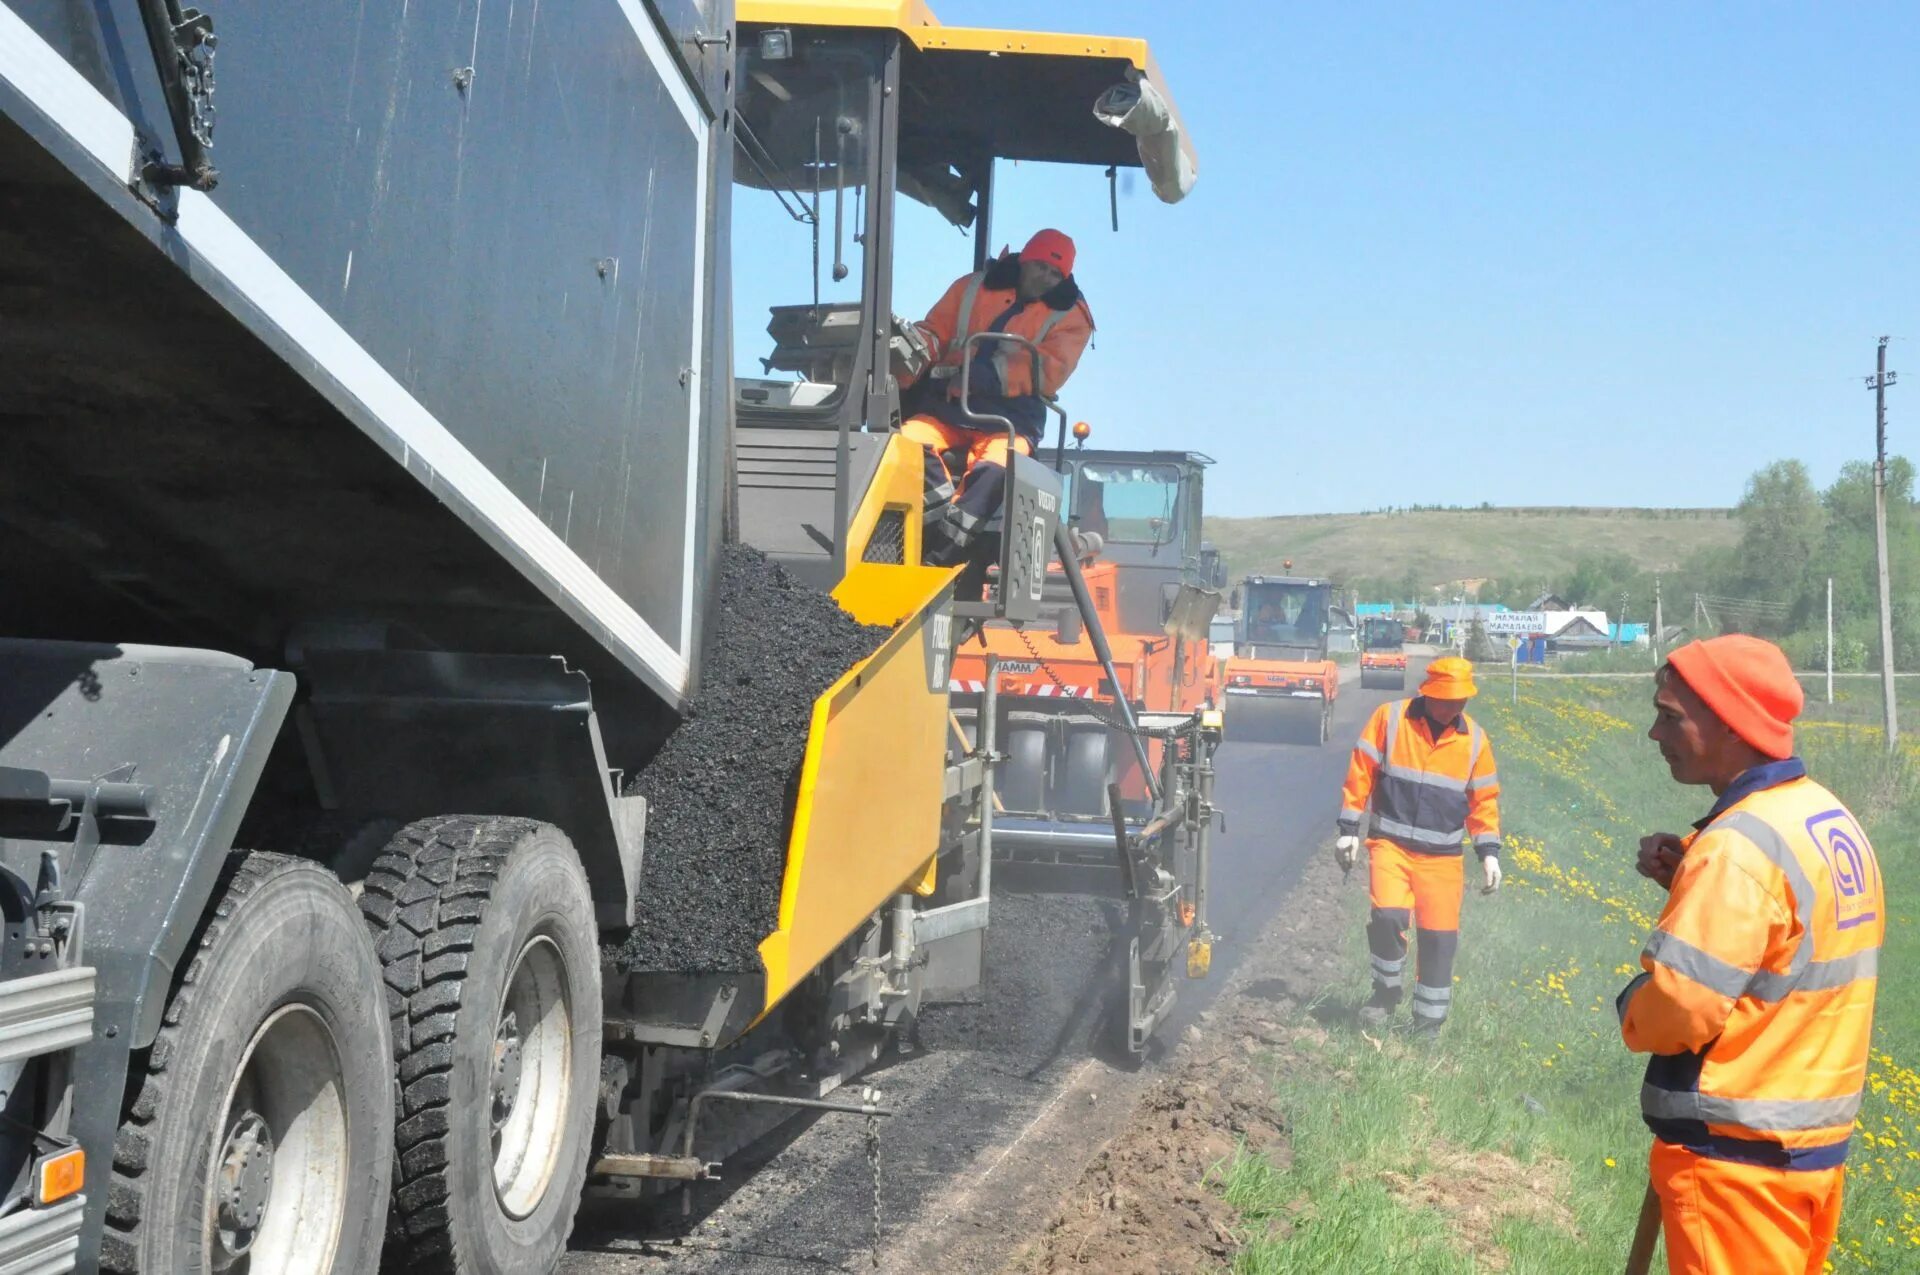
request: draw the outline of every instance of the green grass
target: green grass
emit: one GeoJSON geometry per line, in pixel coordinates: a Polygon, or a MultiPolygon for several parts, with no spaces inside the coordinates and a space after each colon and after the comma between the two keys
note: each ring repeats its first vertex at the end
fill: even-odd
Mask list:
{"type": "MultiPolygon", "coordinates": [[[[1704,790],[1675,787],[1645,735],[1651,679],[1522,684],[1519,706],[1509,706],[1504,684],[1476,709],[1498,748],[1508,846],[1506,890],[1490,900],[1470,891],[1464,919],[1454,1016],[1436,1053],[1417,1053],[1394,1031],[1377,1045],[1323,1005],[1330,1029],[1301,1043],[1309,1061],[1288,1065],[1276,1080],[1277,1101],[1293,1136],[1285,1167],[1247,1156],[1226,1169],[1224,1187],[1244,1218],[1249,1239],[1235,1271],[1365,1275],[1385,1271],[1444,1275],[1500,1269],[1544,1275],[1610,1275],[1620,1269],[1644,1187],[1648,1136],[1636,1113],[1641,1060],[1621,1048],[1611,999],[1632,973],[1662,895],[1631,871],[1639,834],[1684,828],[1711,800],[1704,790]],[[1478,1184],[1479,1218],[1464,1199],[1435,1199],[1434,1187],[1462,1180],[1478,1184]]],[[[1834,788],[1864,820],[1883,864],[1892,919],[1882,964],[1872,1078],[1853,1153],[1837,1270],[1920,1271],[1920,978],[1920,785],[1913,746],[1887,757],[1878,727],[1862,719],[1864,688],[1833,706],[1811,705],[1800,745],[1814,776],[1834,788]]],[[[1352,1006],[1365,996],[1364,897],[1355,889],[1347,924],[1351,982],[1329,994],[1329,1005],[1352,1006]]]]}
{"type": "Polygon", "coordinates": [[[1223,553],[1233,578],[1256,572],[1279,573],[1285,560],[1292,559],[1295,572],[1328,576],[1338,581],[1360,576],[1397,581],[1411,569],[1425,586],[1488,578],[1529,581],[1562,579],[1582,556],[1619,551],[1647,571],[1674,569],[1698,549],[1737,543],[1740,527],[1727,510],[1612,510],[1570,509],[1509,509],[1206,519],[1205,536],[1223,553]]]}

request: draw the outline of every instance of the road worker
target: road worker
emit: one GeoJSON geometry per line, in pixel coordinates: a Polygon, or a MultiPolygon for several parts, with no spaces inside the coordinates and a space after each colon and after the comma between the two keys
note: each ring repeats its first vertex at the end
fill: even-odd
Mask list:
{"type": "Polygon", "coordinates": [[[961,366],[970,334],[1000,331],[1022,337],[1039,347],[1042,383],[1034,385],[1031,357],[1024,347],[1005,341],[983,341],[973,348],[967,397],[974,414],[1001,416],[1013,423],[1018,451],[1031,456],[1045,433],[1046,410],[1042,396],[1057,394],[1075,368],[1094,330],[1092,314],[1074,279],[1075,244],[1062,231],[1047,229],[1037,232],[1018,255],[1003,255],[983,271],[957,279],[918,327],[930,347],[930,362],[921,397],[924,406],[903,423],[900,432],[926,450],[926,561],[939,566],[967,561],[981,525],[991,518],[1003,499],[1009,441],[1003,429],[967,420],[961,409],[961,366]],[[941,453],[958,449],[965,450],[965,466],[957,485],[941,453]]]}
{"type": "Polygon", "coordinates": [[[1432,660],[1417,697],[1387,703],[1374,711],[1353,751],[1346,778],[1335,853],[1344,870],[1353,867],[1359,849],[1361,823],[1371,805],[1367,845],[1371,911],[1367,931],[1373,981],[1373,995],[1360,1011],[1361,1022],[1374,1027],[1386,1023],[1403,995],[1409,921],[1417,927],[1417,968],[1412,1000],[1413,1027],[1432,1038],[1449,1013],[1464,882],[1464,848],[1470,843],[1480,860],[1485,892],[1497,891],[1501,882],[1498,780],[1492,747],[1481,728],[1462,711],[1476,691],[1471,662],[1453,656],[1432,660]]]}
{"type": "Polygon", "coordinates": [[[1716,801],[1688,836],[1660,833],[1642,839],[1638,869],[1668,890],[1668,899],[1641,956],[1644,970],[1617,999],[1626,1047],[1651,1054],[1642,1091],[1642,1115],[1654,1135],[1650,1180],[1659,1200],[1670,1269],[1676,1275],[1807,1275],[1821,1270],[1840,1217],[1845,1158],[1866,1075],[1878,956],[1887,911],[1878,864],[1859,823],[1833,794],[1811,779],[1794,751],[1793,722],[1804,696],[1782,651],[1758,638],[1729,634],[1676,649],[1657,678],[1653,738],[1677,783],[1709,786],[1716,801]]]}

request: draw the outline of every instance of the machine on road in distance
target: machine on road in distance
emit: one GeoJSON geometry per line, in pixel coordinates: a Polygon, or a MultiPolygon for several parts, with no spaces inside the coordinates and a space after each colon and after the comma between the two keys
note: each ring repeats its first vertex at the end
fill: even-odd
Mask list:
{"type": "Polygon", "coordinates": [[[1407,674],[1407,656],[1405,650],[1406,628],[1400,621],[1388,616],[1370,616],[1363,621],[1360,631],[1360,685],[1365,688],[1405,689],[1407,674]]]}
{"type": "Polygon", "coordinates": [[[1328,657],[1328,636],[1333,619],[1344,616],[1332,604],[1332,584],[1323,578],[1255,575],[1245,577],[1239,588],[1234,653],[1221,672],[1227,731],[1233,739],[1322,744],[1330,737],[1331,719],[1340,684],[1339,665],[1328,657]]]}

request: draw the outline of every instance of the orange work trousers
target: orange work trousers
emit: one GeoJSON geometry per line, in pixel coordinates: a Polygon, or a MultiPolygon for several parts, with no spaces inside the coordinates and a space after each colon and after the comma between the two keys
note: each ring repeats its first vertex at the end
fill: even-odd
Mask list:
{"type": "Polygon", "coordinates": [[[1419,930],[1458,931],[1464,891],[1464,864],[1462,855],[1431,855],[1409,852],[1385,840],[1368,840],[1370,903],[1374,909],[1409,911],[1419,930]]]}
{"type": "MultiPolygon", "coordinates": [[[[944,452],[966,445],[968,469],[983,461],[1005,467],[1007,459],[1008,447],[1006,432],[990,428],[972,429],[950,425],[931,415],[917,415],[902,422],[899,433],[935,453],[944,452]]],[[[1032,455],[1032,446],[1025,437],[1017,437],[1018,450],[1024,455],[1032,455]]]]}
{"type": "MultiPolygon", "coordinates": [[[[903,421],[899,433],[923,447],[925,523],[923,554],[928,565],[947,566],[962,564],[972,555],[975,536],[1003,503],[1007,472],[1008,444],[1005,432],[958,427],[926,414],[903,421]],[[963,446],[966,450],[966,464],[957,484],[940,453],[963,446]]],[[[1020,454],[1032,455],[1032,445],[1024,436],[1016,439],[1020,454]]]]}
{"type": "Polygon", "coordinates": [[[1463,856],[1412,853],[1380,838],[1367,842],[1371,912],[1367,929],[1375,1005],[1397,1005],[1403,989],[1409,921],[1418,926],[1417,980],[1413,990],[1413,1015],[1423,1026],[1437,1027],[1449,1014],[1452,994],[1452,968],[1457,951],[1464,882],[1463,856]]]}
{"type": "Polygon", "coordinates": [[[1655,1140],[1650,1159],[1650,1178],[1661,1203],[1663,1232],[1671,1275],[1819,1275],[1837,1232],[1842,1206],[1844,1167],[1798,1171],[1708,1158],[1685,1148],[1655,1140]]]}

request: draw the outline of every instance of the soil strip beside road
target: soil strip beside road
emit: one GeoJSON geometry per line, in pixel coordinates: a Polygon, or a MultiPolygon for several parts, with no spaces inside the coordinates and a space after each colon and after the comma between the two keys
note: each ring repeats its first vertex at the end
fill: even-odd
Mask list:
{"type": "Polygon", "coordinates": [[[1146,1089],[1126,1126],[1087,1165],[1044,1230],[1003,1268],[1010,1275],[1037,1275],[1096,1270],[1106,1275],[1149,1275],[1221,1270],[1239,1248],[1238,1219],[1222,1191],[1225,1173],[1238,1155],[1257,1154],[1284,1165],[1287,1153],[1284,1119],[1274,1103],[1272,1078],[1280,1068],[1303,1064],[1294,1047],[1325,1032],[1305,1010],[1352,973],[1342,965],[1349,911],[1343,895],[1362,886],[1343,878],[1328,853],[1315,855],[1279,914],[1256,940],[1215,1005],[1187,1029],[1169,1070],[1146,1089]]]}

